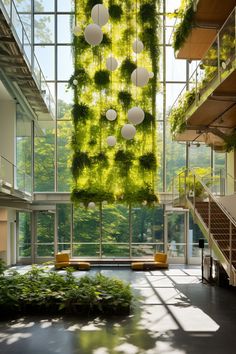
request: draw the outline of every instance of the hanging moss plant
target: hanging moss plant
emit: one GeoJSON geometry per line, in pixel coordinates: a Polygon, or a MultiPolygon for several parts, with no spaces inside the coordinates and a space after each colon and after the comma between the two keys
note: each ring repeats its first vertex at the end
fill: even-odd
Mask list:
{"type": "Polygon", "coordinates": [[[155,4],[150,2],[142,4],[141,3],[140,10],[138,15],[139,17],[139,21],[140,19],[141,23],[150,23],[155,21],[156,12],[155,9],[155,4]]]}
{"type": "Polygon", "coordinates": [[[94,76],[94,80],[95,84],[99,89],[108,87],[108,86],[110,82],[110,75],[108,70],[99,70],[98,72],[97,70],[94,76]]]}
{"type": "Polygon", "coordinates": [[[72,160],[71,170],[73,175],[74,179],[77,179],[83,170],[84,168],[92,166],[91,165],[91,160],[86,152],[78,151],[74,153],[72,160]]]}
{"type": "Polygon", "coordinates": [[[152,207],[156,205],[157,202],[158,204],[158,199],[156,195],[150,185],[145,183],[144,187],[138,188],[140,187],[133,186],[132,190],[131,188],[126,188],[124,194],[117,196],[117,200],[122,203],[123,202],[133,205],[138,204],[138,205],[142,204],[145,206],[152,207]]]}
{"type": "Polygon", "coordinates": [[[85,189],[80,189],[74,188],[71,195],[71,201],[75,203],[83,202],[82,203],[87,207],[90,201],[97,203],[101,202],[106,201],[109,203],[113,203],[115,200],[113,193],[109,192],[105,190],[100,187],[93,187],[85,189]]]}
{"type": "Polygon", "coordinates": [[[76,47],[76,51],[77,50],[81,53],[86,50],[90,48],[91,47],[86,41],[84,37],[84,35],[79,35],[81,36],[73,36],[73,45],[75,49],[76,47]]]}
{"type": "Polygon", "coordinates": [[[234,134],[229,135],[225,135],[225,139],[224,137],[225,143],[225,148],[226,152],[229,152],[236,149],[236,132],[232,133],[234,134]]]}
{"type": "Polygon", "coordinates": [[[139,157],[139,163],[141,168],[145,170],[150,170],[155,171],[157,166],[156,157],[154,153],[150,152],[150,153],[145,154],[139,157]]]}
{"type": "Polygon", "coordinates": [[[151,114],[150,113],[145,111],[145,117],[142,123],[141,125],[140,123],[140,128],[145,129],[143,130],[147,130],[151,128],[151,127],[155,122],[155,117],[151,114]]]}
{"type": "Polygon", "coordinates": [[[128,84],[129,83],[131,82],[131,75],[133,71],[137,68],[137,66],[133,61],[128,58],[126,58],[122,63],[120,68],[121,78],[124,78],[128,84]]]}
{"type": "Polygon", "coordinates": [[[86,85],[89,81],[89,77],[84,68],[80,67],[76,69],[74,73],[70,78],[68,82],[68,87],[74,87],[72,88],[78,87],[80,88],[86,85]],[[74,80],[77,80],[77,84],[74,84],[74,80]]]}
{"type": "Polygon", "coordinates": [[[85,9],[85,13],[87,17],[90,17],[91,15],[91,11],[93,7],[97,4],[101,4],[104,2],[101,0],[87,0],[86,2],[85,9]]]}
{"type": "Polygon", "coordinates": [[[131,167],[132,167],[134,158],[134,154],[131,152],[130,151],[118,150],[115,155],[115,158],[116,166],[119,167],[121,175],[123,176],[127,174],[131,167]]]}
{"type": "Polygon", "coordinates": [[[132,99],[132,94],[127,91],[120,91],[118,94],[118,100],[121,105],[122,105],[123,109],[127,110],[131,105],[133,100],[132,99]]]}
{"type": "Polygon", "coordinates": [[[121,20],[121,17],[123,13],[122,7],[120,5],[116,4],[111,4],[109,7],[109,14],[111,19],[115,22],[117,22],[121,20]]]}
{"type": "Polygon", "coordinates": [[[101,166],[106,167],[110,164],[108,164],[108,159],[107,155],[103,152],[100,152],[100,153],[94,156],[93,159],[93,163],[103,165],[101,166]]]}
{"type": "Polygon", "coordinates": [[[84,121],[88,119],[90,115],[90,110],[88,106],[86,104],[82,103],[76,103],[73,105],[72,112],[72,116],[74,125],[77,126],[78,122],[80,121],[84,121]]]}
{"type": "Polygon", "coordinates": [[[186,112],[194,102],[196,96],[195,89],[192,90],[187,92],[180,99],[177,106],[172,109],[169,116],[169,120],[171,128],[171,132],[174,136],[177,133],[182,133],[186,128],[186,122],[185,118],[186,116],[186,112]]]}

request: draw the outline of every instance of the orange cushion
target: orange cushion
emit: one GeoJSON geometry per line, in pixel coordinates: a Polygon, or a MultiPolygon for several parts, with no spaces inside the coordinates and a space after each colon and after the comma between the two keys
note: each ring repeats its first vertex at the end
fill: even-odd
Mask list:
{"type": "Polygon", "coordinates": [[[157,262],[163,263],[167,263],[167,254],[165,253],[156,253],[154,256],[154,261],[157,262]]]}
{"type": "Polygon", "coordinates": [[[69,254],[65,253],[60,253],[56,254],[56,260],[57,264],[59,262],[69,262],[69,254]]]}

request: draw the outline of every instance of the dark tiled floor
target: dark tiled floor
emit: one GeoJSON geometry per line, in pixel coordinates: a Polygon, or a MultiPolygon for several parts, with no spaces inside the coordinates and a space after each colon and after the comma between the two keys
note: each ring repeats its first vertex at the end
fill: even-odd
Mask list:
{"type": "MultiPolygon", "coordinates": [[[[131,315],[124,318],[115,317],[108,320],[97,318],[89,319],[33,317],[4,322],[0,322],[0,353],[46,354],[53,353],[70,354],[74,353],[83,354],[111,354],[115,353],[126,354],[183,354],[187,353],[192,354],[230,354],[236,353],[236,310],[235,291],[227,289],[216,287],[201,283],[200,269],[195,267],[181,267],[175,266],[166,271],[134,272],[124,268],[115,269],[103,268],[92,269],[89,273],[101,272],[106,275],[116,276],[129,282],[138,296],[131,315]]],[[[77,276],[85,275],[83,272],[75,272],[77,276]]],[[[23,273],[25,267],[20,269],[23,273]]]]}

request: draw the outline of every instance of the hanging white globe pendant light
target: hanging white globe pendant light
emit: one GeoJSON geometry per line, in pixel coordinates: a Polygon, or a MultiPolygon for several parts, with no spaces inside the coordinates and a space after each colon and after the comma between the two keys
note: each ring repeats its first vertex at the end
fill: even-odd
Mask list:
{"type": "Polygon", "coordinates": [[[88,204],[88,208],[93,209],[97,206],[96,205],[94,202],[89,202],[88,204]]]}
{"type": "Polygon", "coordinates": [[[128,118],[129,122],[135,125],[137,125],[143,122],[145,115],[144,111],[139,107],[134,107],[128,110],[128,118]]]}
{"type": "Polygon", "coordinates": [[[113,109],[109,109],[106,113],[106,118],[110,121],[114,121],[117,117],[117,112],[113,109]]]}
{"type": "Polygon", "coordinates": [[[106,59],[106,66],[107,70],[112,71],[116,70],[117,66],[118,66],[118,62],[115,57],[110,56],[110,57],[106,59]]]}
{"type": "Polygon", "coordinates": [[[79,36],[82,32],[82,30],[80,26],[76,25],[73,30],[73,34],[76,36],[79,36]]]}
{"type": "Polygon", "coordinates": [[[116,140],[117,142],[116,137],[112,136],[108,136],[107,138],[107,142],[108,146],[112,147],[116,145],[116,140]]]}
{"type": "Polygon", "coordinates": [[[100,26],[103,26],[108,22],[109,18],[109,14],[108,10],[104,5],[100,4],[96,4],[92,9],[91,14],[91,16],[94,22],[95,23],[100,26]]]}
{"type": "Polygon", "coordinates": [[[87,43],[94,46],[99,45],[102,41],[103,37],[103,33],[100,27],[96,24],[90,24],[85,28],[84,35],[85,39],[87,43]]]}
{"type": "Polygon", "coordinates": [[[149,73],[147,69],[142,67],[139,67],[132,72],[131,76],[131,80],[134,85],[139,87],[143,87],[144,86],[148,83],[149,79],[149,73]]]}
{"type": "Polygon", "coordinates": [[[133,139],[136,133],[136,128],[131,124],[126,124],[122,127],[121,132],[121,134],[124,139],[129,140],[133,139]]]}
{"type": "Polygon", "coordinates": [[[132,47],[134,52],[138,54],[142,52],[144,48],[144,46],[142,42],[143,41],[141,41],[138,39],[137,39],[133,42],[132,47]]]}

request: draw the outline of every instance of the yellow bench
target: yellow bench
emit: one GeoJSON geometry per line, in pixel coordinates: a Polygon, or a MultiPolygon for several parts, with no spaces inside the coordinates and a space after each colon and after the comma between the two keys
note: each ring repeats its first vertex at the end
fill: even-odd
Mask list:
{"type": "Polygon", "coordinates": [[[162,269],[167,269],[168,267],[167,253],[156,253],[154,256],[154,261],[148,262],[142,261],[144,262],[132,262],[131,265],[131,269],[134,270],[143,270],[162,269]]]}
{"type": "Polygon", "coordinates": [[[59,253],[57,254],[56,255],[55,268],[58,269],[62,269],[68,267],[73,267],[80,270],[89,270],[90,268],[90,263],[88,262],[80,261],[72,259],[71,260],[68,253],[59,253]]]}

